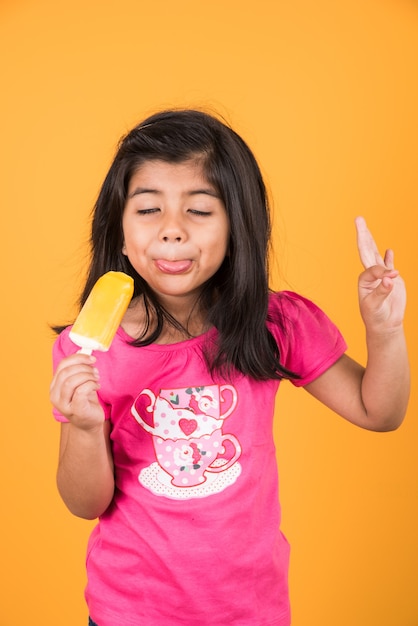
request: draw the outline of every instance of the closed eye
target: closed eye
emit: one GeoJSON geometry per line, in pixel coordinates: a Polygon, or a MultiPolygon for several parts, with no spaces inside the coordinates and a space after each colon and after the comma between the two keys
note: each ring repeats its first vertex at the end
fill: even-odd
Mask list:
{"type": "Polygon", "coordinates": [[[205,211],[194,209],[189,209],[189,212],[194,215],[201,216],[209,216],[213,213],[210,211],[205,211]]]}
{"type": "Polygon", "coordinates": [[[139,209],[137,210],[137,214],[142,215],[147,215],[159,212],[161,210],[158,208],[150,208],[148,209],[139,209]]]}

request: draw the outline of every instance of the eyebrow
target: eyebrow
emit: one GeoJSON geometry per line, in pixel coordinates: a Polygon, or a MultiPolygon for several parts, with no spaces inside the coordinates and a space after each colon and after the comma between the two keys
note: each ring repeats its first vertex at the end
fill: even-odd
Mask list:
{"type": "MultiPolygon", "coordinates": [[[[194,189],[187,192],[186,193],[187,196],[205,195],[216,198],[220,198],[219,194],[212,188],[197,188],[199,189],[194,189]]],[[[134,197],[138,195],[147,194],[155,194],[157,195],[162,193],[160,190],[151,188],[141,187],[137,187],[128,195],[128,199],[132,199],[134,197]]]]}

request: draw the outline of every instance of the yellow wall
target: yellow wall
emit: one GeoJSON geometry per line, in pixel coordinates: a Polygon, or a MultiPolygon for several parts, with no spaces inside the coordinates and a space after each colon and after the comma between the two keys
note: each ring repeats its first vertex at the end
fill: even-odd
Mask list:
{"type": "MultiPolygon", "coordinates": [[[[409,288],[407,327],[413,372],[418,367],[417,315],[418,101],[417,78],[418,44],[418,6],[415,0],[214,0],[204,3],[193,0],[71,0],[2,0],[0,7],[1,109],[1,240],[2,298],[1,454],[1,570],[0,626],[44,625],[81,626],[87,622],[83,596],[85,543],[92,524],[72,517],[60,502],[54,483],[59,428],[51,418],[48,394],[52,337],[47,324],[71,319],[85,261],[88,215],[120,134],[153,109],[174,105],[209,105],[224,114],[251,144],[262,165],[275,201],[274,241],[281,271],[275,270],[275,287],[290,287],[316,300],[342,328],[353,356],[363,359],[363,330],[357,313],[356,282],[360,266],[356,255],[353,218],[363,212],[382,247],[391,245],[409,288]]],[[[294,626],[418,626],[417,574],[418,528],[417,395],[414,391],[405,425],[397,432],[383,435],[363,432],[343,422],[301,391],[285,384],[278,403],[277,437],[285,531],[292,545],[291,584],[294,626]]]]}

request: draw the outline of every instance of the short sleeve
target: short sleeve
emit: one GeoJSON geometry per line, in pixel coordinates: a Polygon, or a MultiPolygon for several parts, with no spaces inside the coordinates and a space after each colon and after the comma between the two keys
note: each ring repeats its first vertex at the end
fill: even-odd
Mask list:
{"type": "Polygon", "coordinates": [[[292,383],[296,386],[304,386],[315,380],[337,361],[347,349],[346,343],[339,330],[321,309],[311,301],[295,293],[288,291],[272,294],[269,304],[268,328],[274,337],[279,348],[281,364],[299,377],[291,378],[292,383]]]}

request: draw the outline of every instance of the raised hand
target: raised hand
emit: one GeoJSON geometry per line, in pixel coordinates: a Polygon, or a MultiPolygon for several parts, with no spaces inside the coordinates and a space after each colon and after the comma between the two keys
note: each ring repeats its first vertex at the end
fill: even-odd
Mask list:
{"type": "Polygon", "coordinates": [[[360,258],[365,270],[360,276],[358,285],[360,309],[362,317],[368,331],[380,333],[392,332],[402,327],[406,303],[406,291],[404,282],[399,273],[394,267],[394,255],[392,250],[386,250],[383,258],[379,252],[373,237],[363,217],[356,218],[357,242],[360,258]]]}

